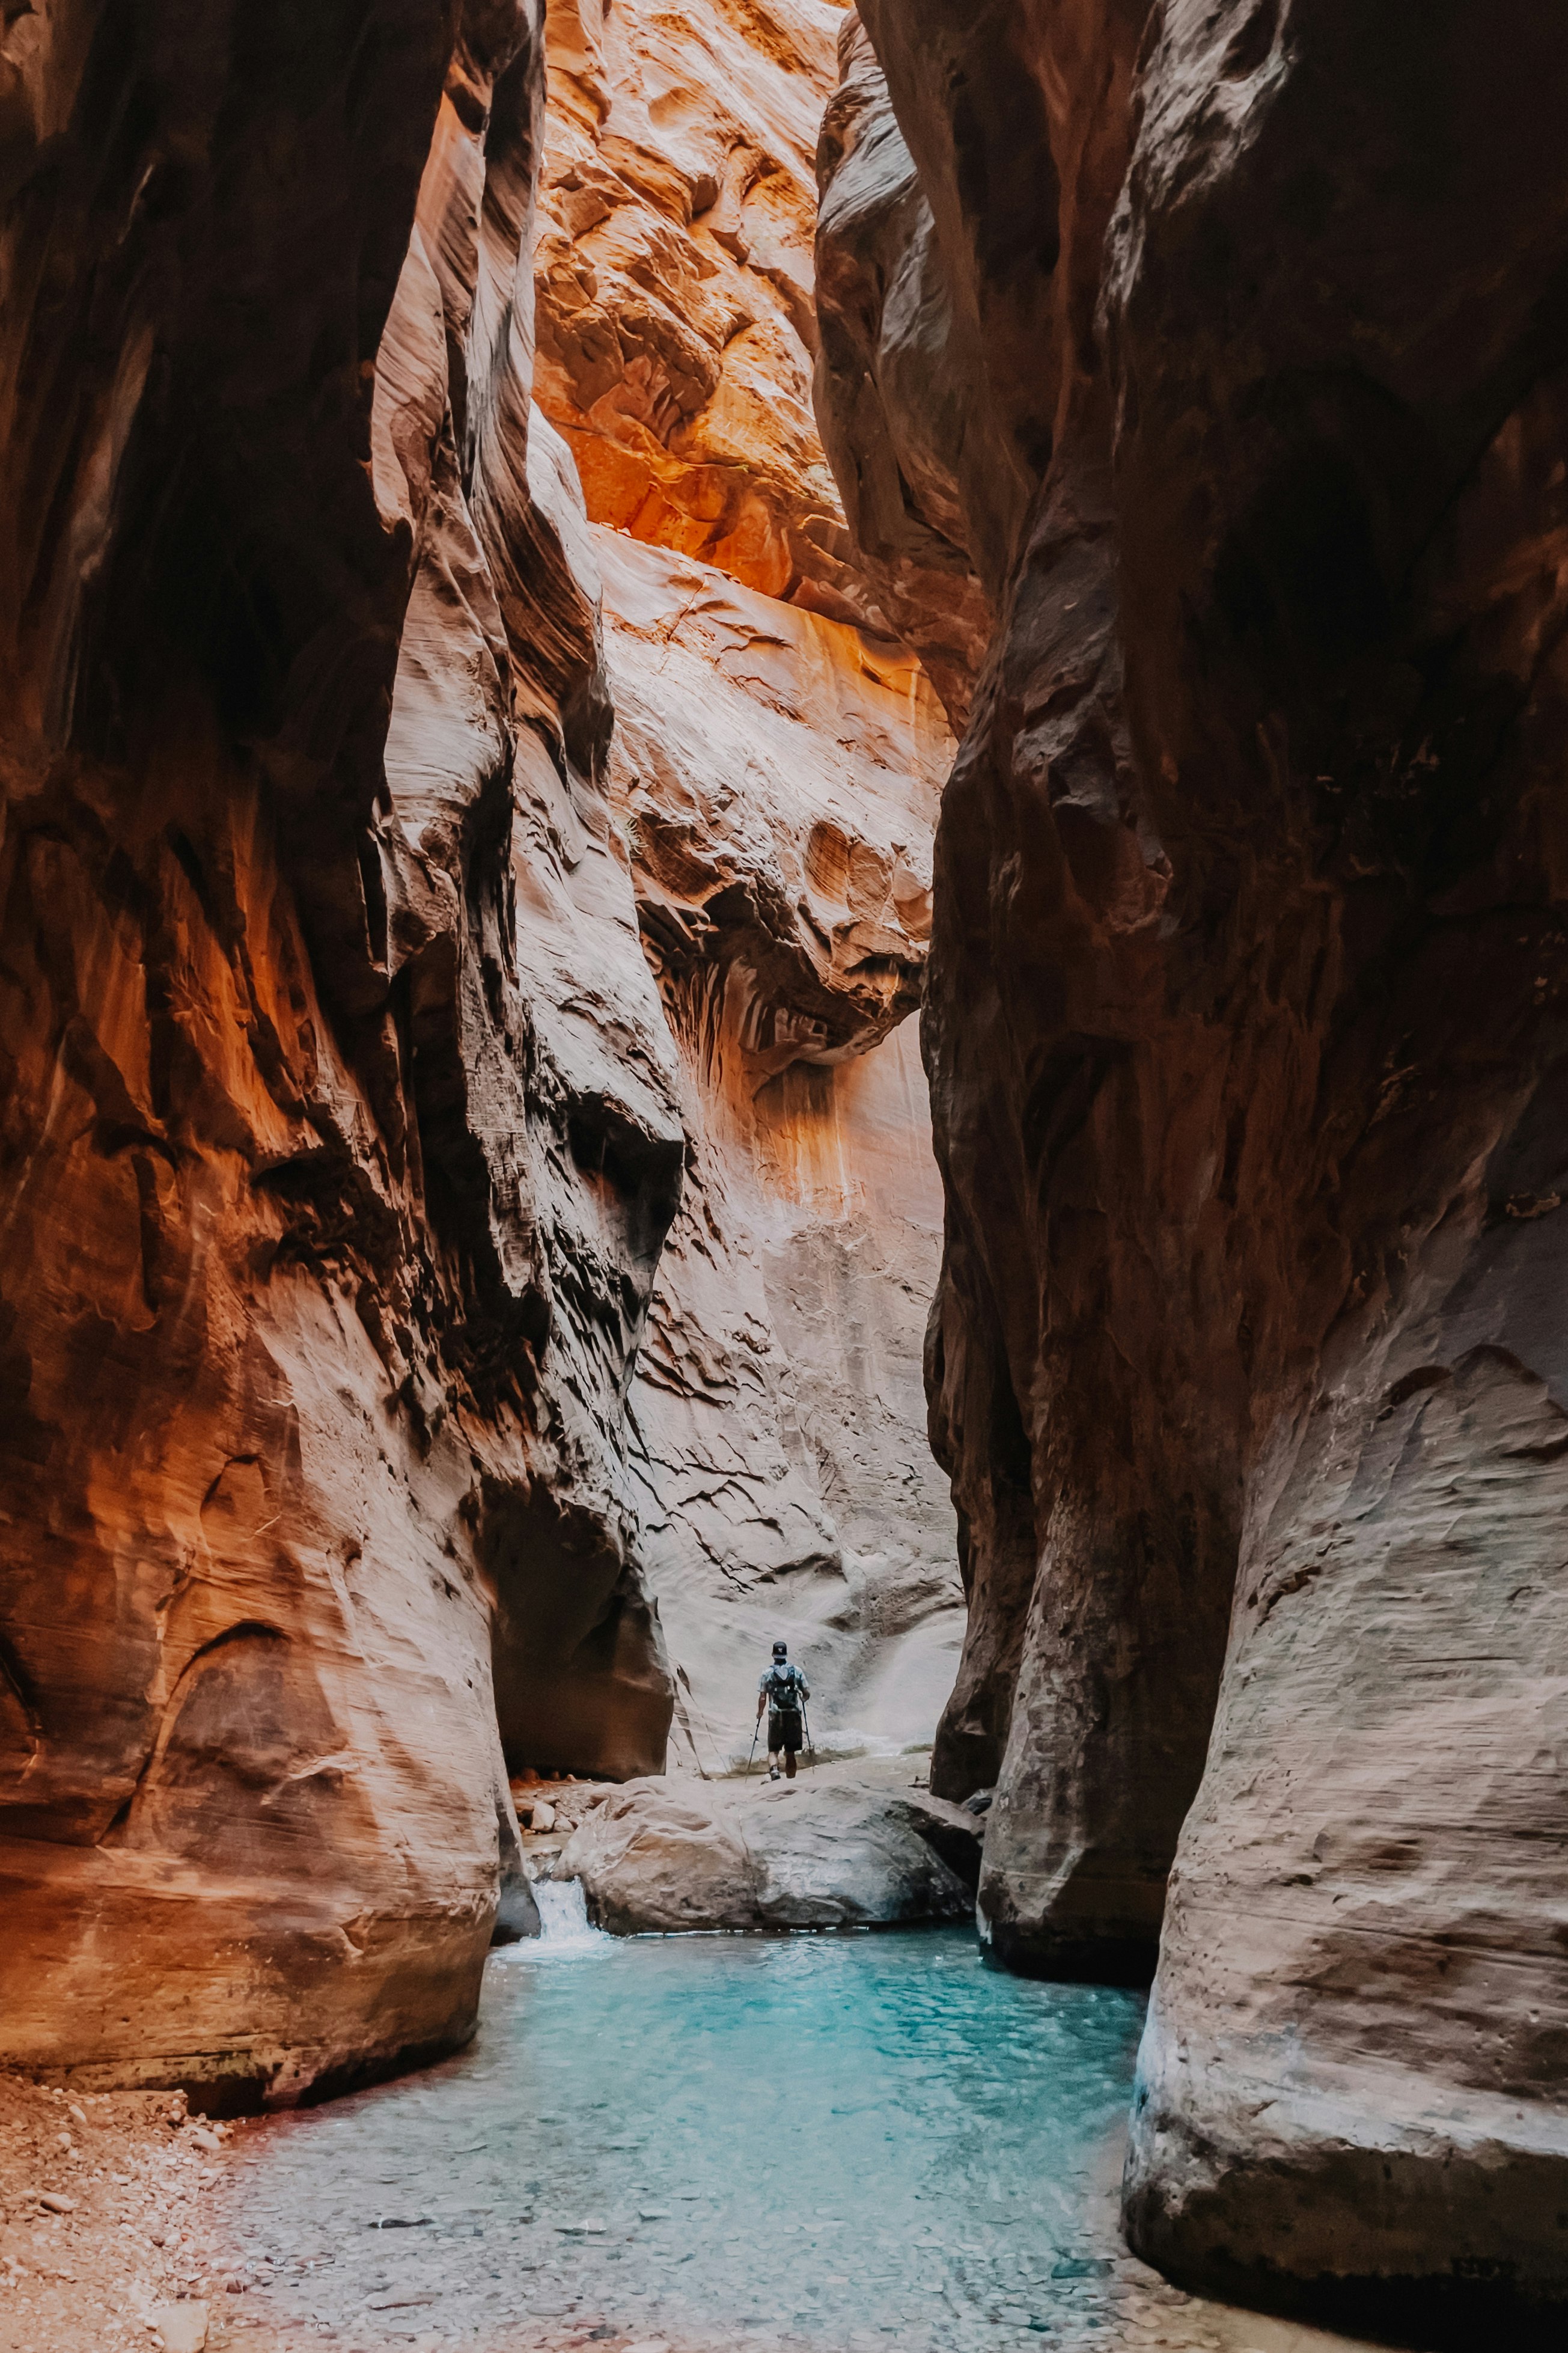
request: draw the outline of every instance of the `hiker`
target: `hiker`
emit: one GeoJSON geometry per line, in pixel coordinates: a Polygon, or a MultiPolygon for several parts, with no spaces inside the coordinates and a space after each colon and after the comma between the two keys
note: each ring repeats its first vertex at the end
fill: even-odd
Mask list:
{"type": "Polygon", "coordinates": [[[793,1781],[796,1774],[796,1757],[803,1745],[803,1709],[811,1694],[801,1671],[788,1661],[786,1642],[774,1641],[772,1662],[760,1680],[757,1711],[759,1723],[765,1706],[768,1710],[768,1742],[770,1779],[780,1778],[780,1758],[783,1755],[784,1775],[793,1781]]]}

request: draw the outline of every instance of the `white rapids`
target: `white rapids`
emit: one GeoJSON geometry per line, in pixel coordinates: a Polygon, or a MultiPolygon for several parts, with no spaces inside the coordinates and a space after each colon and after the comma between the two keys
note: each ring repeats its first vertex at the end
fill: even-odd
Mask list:
{"type": "Polygon", "coordinates": [[[533,1882],[533,1892],[541,1916],[542,1935],[538,1939],[527,1939],[502,1950],[505,1960],[551,1961],[609,1950],[616,1940],[588,1921],[584,1887],[579,1880],[554,1881],[542,1879],[533,1882]]]}

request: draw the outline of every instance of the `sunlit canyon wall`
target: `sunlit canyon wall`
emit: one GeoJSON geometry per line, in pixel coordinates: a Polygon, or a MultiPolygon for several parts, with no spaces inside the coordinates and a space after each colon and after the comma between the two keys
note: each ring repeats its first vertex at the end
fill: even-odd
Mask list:
{"type": "Polygon", "coordinates": [[[932,565],[965,572],[996,619],[939,826],[924,1037],[948,1219],[931,1364],[932,1429],[955,1481],[972,1620],[934,1776],[949,1796],[994,1782],[980,1905],[994,1950],[1020,1969],[1135,1977],[1158,1965],[1136,2100],[1125,2211],[1135,2247],[1189,2279],[1474,2342],[1568,2290],[1563,1735],[1565,1363],[1564,838],[1568,174],[1560,135],[1568,40],[1550,13],[1458,4],[1415,21],[1341,0],[1139,5],[864,0],[823,132],[818,406],[867,566],[911,644],[936,651],[932,565]]]}
{"type": "Polygon", "coordinates": [[[851,543],[813,419],[815,142],[835,78],[840,10],[819,0],[683,0],[679,8],[584,2],[550,12],[550,125],[542,181],[537,396],[577,459],[602,568],[605,648],[617,717],[609,773],[629,849],[641,931],[679,1051],[687,1154],[683,1203],[663,1257],[628,1406],[642,1548],[677,1677],[673,1769],[710,1771],[746,1748],[770,1640],[785,1637],[812,1675],[819,1728],[889,1744],[929,1737],[952,1683],[963,1623],[952,1507],[925,1440],[920,1358],[939,1256],[942,1207],[913,1019],[930,935],[931,833],[952,746],[942,702],[891,629],[851,543]]]}
{"type": "Polygon", "coordinates": [[[554,1735],[612,1772],[662,1757],[673,1691],[636,1552],[624,1392],[682,1174],[678,1065],[641,949],[608,790],[609,705],[571,460],[529,412],[533,190],[543,93],[542,28],[526,8],[366,4],[313,13],[215,9],[192,30],[175,9],[55,8],[8,20],[3,325],[5,843],[0,885],[5,1337],[4,2010],[6,2057],[94,2075],[209,2082],[208,2098],[284,2098],[463,2035],[515,1834],[490,1681],[494,1611],[502,1708],[549,1675],[554,1735]]]}
{"type": "MultiPolygon", "coordinates": [[[[583,131],[564,111],[544,155],[545,32],[537,6],[368,0],[308,12],[62,3],[7,17],[0,46],[0,2053],[78,2081],[186,2081],[216,2105],[311,2095],[463,2039],[499,1906],[524,1913],[507,1773],[521,1764],[619,1777],[712,1755],[732,1681],[776,1624],[821,1652],[824,1686],[893,1736],[939,1707],[959,1623],[950,1511],[921,1444],[917,1358],[940,1222],[909,1029],[929,931],[930,832],[947,744],[931,691],[868,602],[809,418],[810,151],[833,66],[830,12],[803,14],[800,55],[757,47],[784,116],[753,142],[788,196],[768,244],[750,162],[728,180],[759,308],[741,421],[689,496],[676,427],[629,325],[622,376],[652,402],[638,447],[695,536],[639,522],[599,427],[549,290],[593,237],[562,212],[583,131]],[[536,259],[544,290],[541,391],[572,446],[531,406],[536,259]],[[910,1704],[878,1679],[883,1636],[925,1681],[910,1704]],[[640,546],[588,525],[574,452],[607,523],[641,529],[640,546]],[[601,560],[620,601],[599,620],[601,560]]],[[[631,320],[648,252],[731,254],[632,132],[592,164],[630,241],[606,317],[631,320]]],[[[638,72],[620,58],[616,105],[636,107],[638,72]]]]}

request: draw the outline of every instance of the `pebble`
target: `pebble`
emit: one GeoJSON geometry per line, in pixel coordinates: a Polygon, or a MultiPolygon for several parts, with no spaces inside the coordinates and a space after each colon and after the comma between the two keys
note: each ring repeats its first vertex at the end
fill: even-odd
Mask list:
{"type": "Polygon", "coordinates": [[[203,2353],[208,2339],[208,2310],[205,2302],[189,2302],[154,2306],[148,2316],[149,2324],[160,2336],[165,2353],[203,2353]]]}
{"type": "Polygon", "coordinates": [[[50,2212],[62,2215],[72,2213],[77,2210],[77,2200],[59,2193],[45,2191],[38,2194],[38,2203],[50,2212]]]}

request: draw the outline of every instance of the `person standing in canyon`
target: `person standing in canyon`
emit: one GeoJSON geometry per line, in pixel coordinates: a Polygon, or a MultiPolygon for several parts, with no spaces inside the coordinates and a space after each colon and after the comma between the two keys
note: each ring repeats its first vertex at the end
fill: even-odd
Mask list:
{"type": "Polygon", "coordinates": [[[781,1757],[785,1776],[792,1780],[796,1777],[796,1757],[803,1745],[803,1707],[811,1695],[802,1670],[788,1661],[786,1642],[774,1641],[771,1664],[760,1679],[756,1717],[760,1722],[764,1707],[768,1709],[768,1742],[770,1779],[779,1779],[781,1757]]]}

